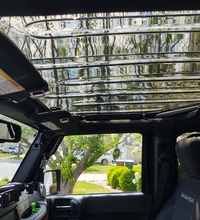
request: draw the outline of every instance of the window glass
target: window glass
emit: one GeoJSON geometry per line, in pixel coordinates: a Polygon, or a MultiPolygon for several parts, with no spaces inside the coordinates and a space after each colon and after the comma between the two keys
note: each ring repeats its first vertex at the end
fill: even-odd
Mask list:
{"type": "MultiPolygon", "coordinates": [[[[48,165],[48,169],[61,169],[62,182],[61,187],[61,191],[66,194],[84,194],[97,193],[132,192],[141,191],[141,173],[142,151],[142,135],[138,133],[125,133],[121,134],[106,134],[88,135],[66,136],[55,154],[51,158],[48,165]]],[[[52,193],[55,187],[49,184],[47,192],[52,193]]]]}
{"type": "MultiPolygon", "coordinates": [[[[14,120],[1,115],[0,114],[0,119],[5,120],[3,121],[8,121],[12,122],[21,126],[22,130],[22,134],[21,139],[18,143],[14,143],[8,142],[0,143],[0,186],[4,186],[7,182],[11,181],[15,173],[19,167],[31,144],[35,136],[36,132],[36,130],[30,127],[26,126],[25,125],[14,120]]],[[[5,127],[0,127],[1,132],[5,131],[5,127]]]]}

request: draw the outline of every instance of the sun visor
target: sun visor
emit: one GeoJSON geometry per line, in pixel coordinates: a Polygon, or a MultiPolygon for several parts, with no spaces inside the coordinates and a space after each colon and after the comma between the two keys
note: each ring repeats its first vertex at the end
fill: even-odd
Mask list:
{"type": "Polygon", "coordinates": [[[25,91],[25,88],[20,85],[15,81],[6,73],[5,72],[4,70],[0,69],[0,95],[5,95],[9,94],[14,93],[25,91]]]}
{"type": "Polygon", "coordinates": [[[45,80],[42,79],[42,78],[38,72],[28,60],[20,50],[16,47],[14,43],[9,40],[6,36],[1,33],[0,34],[0,89],[0,96],[16,93],[23,92],[25,92],[33,94],[40,94],[45,92],[48,91],[48,85],[45,80]]]}

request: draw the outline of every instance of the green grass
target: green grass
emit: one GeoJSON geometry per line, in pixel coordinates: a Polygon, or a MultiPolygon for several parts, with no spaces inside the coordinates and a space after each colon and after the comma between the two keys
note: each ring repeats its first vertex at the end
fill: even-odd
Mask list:
{"type": "Polygon", "coordinates": [[[103,165],[97,164],[95,165],[94,165],[86,169],[85,173],[99,173],[103,174],[104,172],[106,174],[109,170],[111,168],[115,166],[111,165],[103,165]]]}
{"type": "Polygon", "coordinates": [[[14,156],[10,159],[17,160],[21,160],[25,157],[24,153],[23,155],[18,156],[16,155],[12,155],[14,156]]]}
{"type": "Polygon", "coordinates": [[[12,155],[8,153],[5,153],[0,151],[0,159],[6,159],[12,157],[12,155]]]}
{"type": "Polygon", "coordinates": [[[75,185],[73,192],[73,194],[82,194],[99,193],[109,193],[112,191],[100,185],[98,185],[96,184],[83,181],[78,181],[75,185]]]}
{"type": "Polygon", "coordinates": [[[0,150],[0,159],[7,159],[18,160],[22,160],[24,158],[25,154],[20,155],[19,157],[15,154],[8,153],[2,152],[0,150]]]}
{"type": "Polygon", "coordinates": [[[9,179],[7,178],[2,178],[4,179],[0,179],[0,186],[2,186],[6,185],[9,181],[9,179]]]}

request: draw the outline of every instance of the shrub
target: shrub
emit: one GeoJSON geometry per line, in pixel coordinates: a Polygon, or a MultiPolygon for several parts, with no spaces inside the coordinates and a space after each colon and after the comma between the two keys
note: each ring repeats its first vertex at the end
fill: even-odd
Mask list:
{"type": "Polygon", "coordinates": [[[110,179],[110,183],[113,189],[116,189],[119,185],[119,180],[118,179],[121,172],[120,169],[118,170],[114,170],[111,175],[110,179]]]}
{"type": "Polygon", "coordinates": [[[107,179],[108,185],[112,186],[113,189],[119,188],[124,191],[136,191],[141,192],[142,188],[141,166],[141,165],[142,164],[136,164],[138,165],[134,165],[132,169],[128,169],[127,167],[121,166],[112,167],[108,172],[107,175],[107,179]],[[123,172],[126,171],[125,173],[123,172]],[[121,178],[121,182],[120,180],[121,178]]]}
{"type": "Polygon", "coordinates": [[[119,178],[119,186],[121,190],[126,191],[136,191],[137,187],[135,183],[134,182],[135,175],[134,174],[133,170],[127,169],[129,170],[124,170],[121,174],[119,178]]]}
{"type": "Polygon", "coordinates": [[[142,182],[141,173],[136,172],[135,174],[135,178],[134,181],[133,181],[136,186],[136,191],[141,192],[142,190],[142,182]]]}
{"type": "Polygon", "coordinates": [[[136,164],[135,166],[134,164],[132,169],[134,173],[138,172],[141,173],[141,164],[136,164]]]}
{"type": "Polygon", "coordinates": [[[111,186],[113,186],[111,187],[115,189],[119,187],[119,181],[120,175],[121,175],[123,171],[128,170],[128,168],[126,167],[116,167],[112,172],[110,175],[109,179],[110,183],[111,186]]]}
{"type": "Polygon", "coordinates": [[[115,189],[119,187],[119,178],[121,174],[125,168],[126,167],[119,167],[118,169],[114,170],[111,176],[111,185],[113,189],[115,189]]]}
{"type": "Polygon", "coordinates": [[[135,178],[134,178],[133,182],[136,186],[136,190],[140,192],[141,192],[142,188],[142,173],[141,164],[136,164],[138,165],[134,165],[132,170],[133,170],[135,178]]]}
{"type": "Polygon", "coordinates": [[[117,167],[114,167],[110,168],[107,174],[107,181],[108,185],[111,185],[111,177],[113,172],[116,168],[117,167]]]}

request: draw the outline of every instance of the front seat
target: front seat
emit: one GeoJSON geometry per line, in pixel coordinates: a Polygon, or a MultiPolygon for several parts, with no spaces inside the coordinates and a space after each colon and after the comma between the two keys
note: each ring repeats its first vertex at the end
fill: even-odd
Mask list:
{"type": "Polygon", "coordinates": [[[156,219],[159,220],[200,220],[200,137],[194,136],[189,137],[185,138],[178,142],[176,147],[177,149],[177,155],[180,165],[180,172],[184,175],[180,179],[174,194],[171,197],[164,206],[159,214],[156,219]]]}

